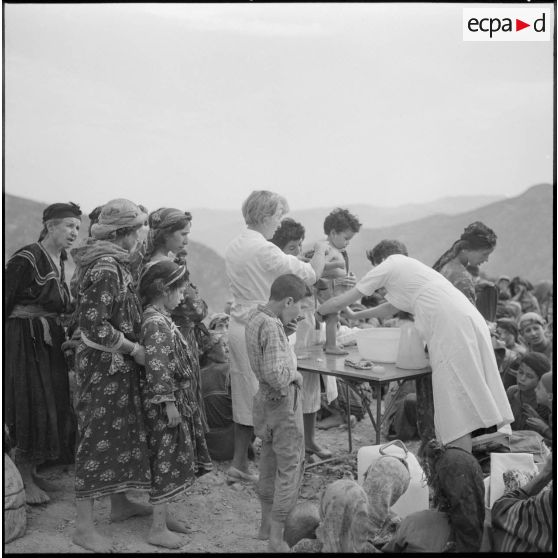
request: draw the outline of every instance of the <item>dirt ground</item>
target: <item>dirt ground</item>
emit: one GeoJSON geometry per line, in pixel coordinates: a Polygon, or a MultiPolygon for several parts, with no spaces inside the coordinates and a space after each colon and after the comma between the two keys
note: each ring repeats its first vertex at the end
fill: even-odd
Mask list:
{"type": "MultiPolygon", "coordinates": [[[[192,531],[189,535],[180,535],[184,542],[183,547],[174,551],[152,546],[146,542],[146,535],[151,521],[149,517],[133,518],[121,523],[110,523],[109,518],[109,502],[107,497],[95,501],[95,511],[99,531],[113,539],[116,553],[150,553],[165,552],[258,553],[266,551],[267,543],[254,537],[259,518],[259,503],[253,486],[246,484],[226,484],[225,472],[231,462],[215,462],[215,470],[199,479],[180,499],[169,506],[176,517],[190,526],[192,531]]],[[[84,553],[88,551],[72,543],[71,539],[74,527],[75,511],[73,488],[73,467],[55,466],[41,473],[50,481],[59,487],[58,491],[50,493],[51,501],[47,506],[27,506],[27,529],[25,535],[4,546],[5,553],[84,553]]],[[[353,450],[349,455],[347,428],[342,426],[327,430],[317,430],[317,442],[326,446],[342,459],[307,468],[298,502],[307,501],[318,504],[323,488],[330,482],[343,477],[356,478],[356,453],[361,446],[375,444],[375,434],[369,418],[365,417],[352,428],[353,450]]],[[[147,494],[133,491],[130,498],[142,502],[147,502],[147,494]]],[[[412,443],[408,449],[416,451],[412,443]]]]}

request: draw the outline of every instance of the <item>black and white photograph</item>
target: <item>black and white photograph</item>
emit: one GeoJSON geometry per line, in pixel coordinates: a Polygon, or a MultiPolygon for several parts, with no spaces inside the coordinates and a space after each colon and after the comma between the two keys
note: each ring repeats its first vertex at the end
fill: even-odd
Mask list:
{"type": "Polygon", "coordinates": [[[556,550],[553,450],[555,425],[553,332],[556,222],[556,2],[114,2],[6,2],[2,5],[4,316],[3,343],[4,553],[408,553],[551,552],[556,550]]]}

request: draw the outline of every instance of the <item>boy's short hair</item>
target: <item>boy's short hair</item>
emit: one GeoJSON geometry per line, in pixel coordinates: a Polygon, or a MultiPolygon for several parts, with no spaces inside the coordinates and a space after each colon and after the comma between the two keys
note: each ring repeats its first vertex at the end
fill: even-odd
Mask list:
{"type": "Polygon", "coordinates": [[[530,367],[540,378],[545,373],[550,371],[552,366],[550,361],[545,354],[538,352],[527,352],[518,359],[520,364],[523,363],[530,367]]]}
{"type": "Polygon", "coordinates": [[[299,277],[293,274],[284,274],[275,279],[271,286],[270,295],[270,300],[279,301],[291,296],[296,303],[303,298],[312,294],[305,282],[299,277]]]}
{"type": "Polygon", "coordinates": [[[304,239],[305,233],[305,229],[302,224],[289,217],[285,217],[282,221],[279,227],[275,232],[270,241],[283,250],[289,241],[298,241],[304,239]]]}
{"type": "Polygon", "coordinates": [[[362,225],[359,221],[357,217],[345,209],[340,208],[336,208],[324,219],[324,232],[327,236],[330,232],[334,231],[338,233],[349,230],[355,233],[359,232],[362,225]]]}

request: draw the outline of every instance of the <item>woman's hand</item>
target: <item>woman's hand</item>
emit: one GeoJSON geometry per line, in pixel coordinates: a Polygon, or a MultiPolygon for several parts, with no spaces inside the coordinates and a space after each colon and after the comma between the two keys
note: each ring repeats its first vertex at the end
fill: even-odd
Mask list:
{"type": "Polygon", "coordinates": [[[165,402],[166,410],[168,421],[168,427],[175,427],[181,422],[181,418],[179,413],[174,402],[170,401],[165,402]]]}
{"type": "Polygon", "coordinates": [[[138,348],[137,348],[135,353],[133,356],[133,358],[138,365],[144,366],[145,364],[145,347],[141,345],[137,344],[138,348]]]}

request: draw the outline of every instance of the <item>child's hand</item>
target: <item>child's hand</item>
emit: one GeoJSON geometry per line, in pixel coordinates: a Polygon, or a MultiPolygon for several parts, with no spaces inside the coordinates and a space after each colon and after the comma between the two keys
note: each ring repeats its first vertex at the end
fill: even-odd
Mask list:
{"type": "Polygon", "coordinates": [[[137,364],[142,365],[140,366],[145,366],[145,350],[144,346],[140,345],[139,344],[139,348],[137,351],[134,355],[133,358],[137,364]]]}
{"type": "Polygon", "coordinates": [[[541,420],[540,416],[534,408],[530,405],[526,403],[525,402],[522,406],[522,413],[527,417],[541,420]]]}
{"type": "Polygon", "coordinates": [[[174,402],[170,401],[169,402],[165,402],[168,421],[168,427],[175,427],[181,422],[181,418],[179,413],[174,402]]]}
{"type": "Polygon", "coordinates": [[[283,325],[285,333],[287,337],[291,335],[296,332],[297,328],[297,321],[296,319],[283,325]]]}

